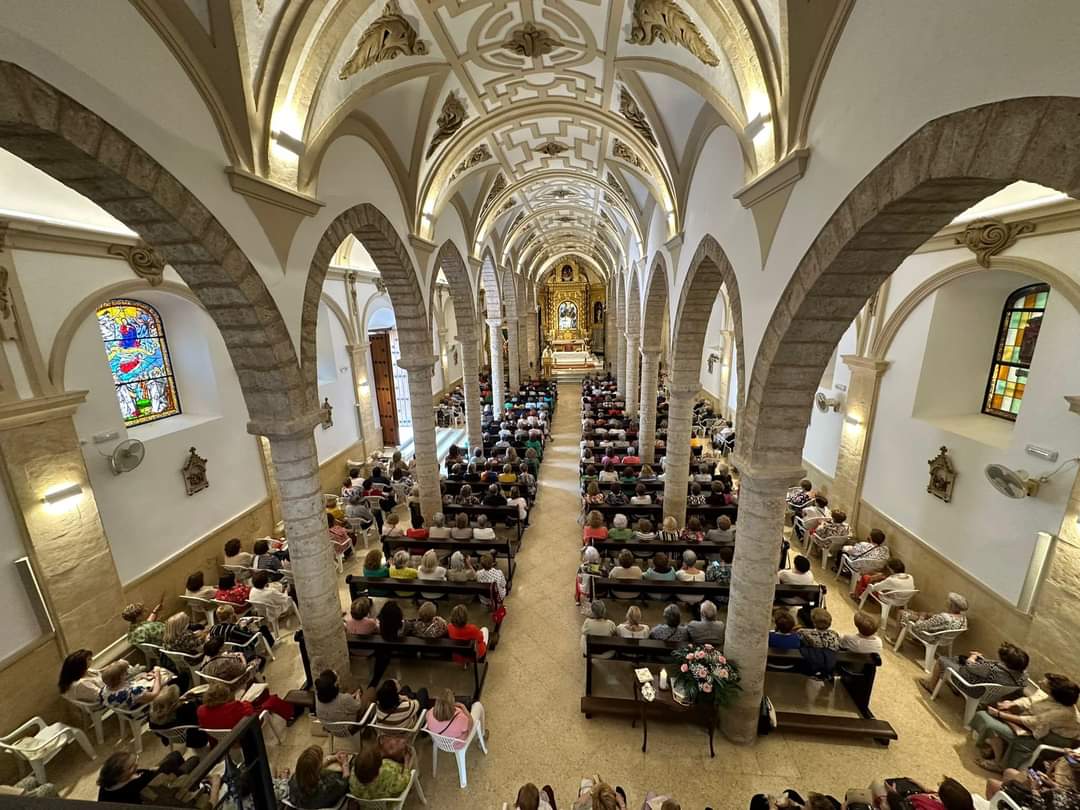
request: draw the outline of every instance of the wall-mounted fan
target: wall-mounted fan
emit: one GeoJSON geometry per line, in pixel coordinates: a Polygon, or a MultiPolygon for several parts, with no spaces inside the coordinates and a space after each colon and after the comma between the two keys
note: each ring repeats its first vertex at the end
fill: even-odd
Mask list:
{"type": "Polygon", "coordinates": [[[118,444],[109,457],[111,470],[117,475],[136,469],[143,460],[145,453],[145,445],[137,439],[126,439],[118,444]]]}
{"type": "Polygon", "coordinates": [[[986,466],[984,472],[988,480],[997,491],[1007,497],[1014,499],[1022,499],[1029,496],[1036,496],[1042,484],[1046,483],[1066,466],[1073,463],[1080,463],[1080,457],[1065,461],[1049,474],[1033,478],[1024,470],[1014,470],[1004,465],[998,464],[990,464],[986,466]]]}
{"type": "Polygon", "coordinates": [[[842,406],[842,400],[838,398],[827,397],[825,393],[819,391],[815,398],[816,405],[819,411],[826,413],[830,411],[839,412],[842,406]]]}

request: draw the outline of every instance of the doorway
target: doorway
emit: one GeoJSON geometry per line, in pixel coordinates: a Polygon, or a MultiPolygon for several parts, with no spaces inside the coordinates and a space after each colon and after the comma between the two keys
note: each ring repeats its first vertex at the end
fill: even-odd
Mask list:
{"type": "Polygon", "coordinates": [[[369,337],[375,396],[384,446],[397,446],[399,442],[397,407],[394,379],[394,361],[392,356],[389,330],[369,331],[369,337]]]}

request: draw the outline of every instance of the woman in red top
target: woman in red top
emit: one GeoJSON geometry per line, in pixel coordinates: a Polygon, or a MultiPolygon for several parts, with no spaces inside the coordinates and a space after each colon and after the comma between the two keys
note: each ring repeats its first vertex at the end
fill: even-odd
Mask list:
{"type": "MultiPolygon", "coordinates": [[[[448,627],[448,635],[451,639],[460,640],[474,641],[478,660],[483,659],[486,654],[487,649],[488,633],[487,628],[479,628],[476,624],[469,623],[467,608],[462,604],[457,604],[450,613],[450,623],[448,627]]],[[[467,659],[454,655],[455,663],[467,663],[467,659]]]]}
{"type": "Polygon", "coordinates": [[[243,584],[238,584],[234,573],[229,572],[219,578],[219,584],[213,598],[218,601],[230,602],[239,605],[246,605],[250,592],[250,586],[243,584]]]}
{"type": "Polygon", "coordinates": [[[197,711],[197,717],[200,728],[216,730],[232,729],[245,717],[255,715],[264,710],[271,712],[290,722],[295,718],[295,710],[292,705],[272,694],[266,688],[255,702],[234,699],[234,690],[223,683],[213,682],[209,686],[197,711]]]}
{"type": "Polygon", "coordinates": [[[604,523],[603,516],[599,511],[593,510],[588,513],[586,523],[583,529],[583,545],[591,545],[592,540],[603,540],[608,538],[608,531],[604,523]]]}

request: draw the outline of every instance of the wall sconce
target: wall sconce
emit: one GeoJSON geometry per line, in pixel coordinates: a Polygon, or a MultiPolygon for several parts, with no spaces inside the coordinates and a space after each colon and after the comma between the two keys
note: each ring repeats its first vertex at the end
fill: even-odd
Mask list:
{"type": "Polygon", "coordinates": [[[859,426],[863,424],[863,420],[858,417],[851,415],[846,415],[844,418],[844,422],[851,425],[855,426],[859,426]]]}
{"type": "Polygon", "coordinates": [[[771,115],[768,112],[760,113],[747,123],[744,132],[749,139],[756,140],[765,130],[771,119],[771,115]]]}
{"type": "Polygon", "coordinates": [[[275,131],[270,134],[275,146],[290,153],[298,158],[303,154],[305,147],[303,141],[283,131],[275,131]]]}
{"type": "Polygon", "coordinates": [[[83,490],[80,484],[75,483],[48,492],[42,497],[41,501],[48,506],[54,507],[70,499],[75,498],[82,494],[83,490]]]}

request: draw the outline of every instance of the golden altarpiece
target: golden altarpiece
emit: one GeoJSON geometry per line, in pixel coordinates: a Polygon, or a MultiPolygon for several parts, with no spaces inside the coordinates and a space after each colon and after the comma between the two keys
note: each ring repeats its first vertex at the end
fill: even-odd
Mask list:
{"type": "Polygon", "coordinates": [[[555,351],[584,351],[591,346],[603,345],[603,328],[606,312],[605,289],[601,283],[595,283],[576,257],[567,256],[559,259],[546,276],[542,290],[541,327],[546,346],[555,351]]]}

